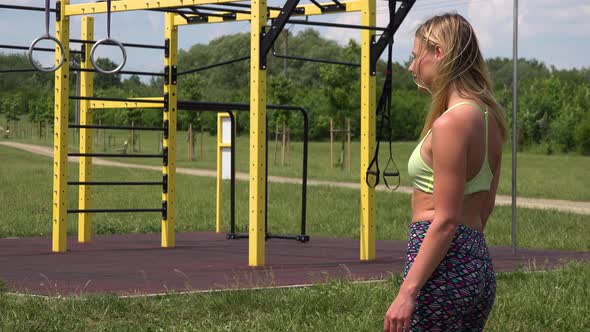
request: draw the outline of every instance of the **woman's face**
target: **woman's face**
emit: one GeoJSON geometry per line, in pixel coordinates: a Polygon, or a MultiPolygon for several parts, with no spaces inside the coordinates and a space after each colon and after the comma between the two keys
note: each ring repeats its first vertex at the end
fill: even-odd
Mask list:
{"type": "Polygon", "coordinates": [[[424,90],[429,91],[431,88],[437,65],[442,57],[442,49],[437,45],[434,51],[428,50],[425,46],[421,49],[421,43],[425,42],[415,37],[412,52],[412,61],[408,69],[411,73],[420,90],[424,90]]]}

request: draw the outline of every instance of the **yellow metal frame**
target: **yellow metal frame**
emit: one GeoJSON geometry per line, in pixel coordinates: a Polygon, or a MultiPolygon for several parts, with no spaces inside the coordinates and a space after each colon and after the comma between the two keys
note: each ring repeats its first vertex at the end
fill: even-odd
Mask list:
{"type": "MultiPolygon", "coordinates": [[[[184,17],[177,15],[175,21],[176,26],[190,25],[195,25],[211,23],[224,23],[239,21],[246,21],[251,20],[251,15],[243,13],[236,13],[235,19],[228,20],[217,16],[208,16],[207,21],[191,23],[187,23],[187,21],[184,17]]],[[[330,13],[322,13],[320,9],[315,5],[311,4],[301,5],[297,6],[297,9],[303,11],[300,13],[293,13],[292,16],[304,16],[325,15],[330,13]]],[[[361,11],[362,5],[362,1],[355,0],[355,1],[341,1],[346,7],[345,11],[336,13],[348,13],[361,11]]],[[[273,19],[278,17],[280,11],[276,10],[270,10],[269,12],[268,19],[273,19]]],[[[325,3],[319,3],[324,6],[334,5],[334,2],[327,2],[325,3]]],[[[229,14],[229,12],[220,11],[215,13],[219,15],[225,14],[229,14]]],[[[198,15],[190,15],[193,17],[198,15]]]]}
{"type": "MultiPolygon", "coordinates": [[[[267,11],[267,0],[251,0],[251,14],[236,14],[235,19],[225,21],[217,17],[209,17],[206,21],[192,24],[246,21],[251,21],[250,102],[249,221],[249,266],[262,266],[265,262],[265,243],[264,224],[266,187],[265,183],[266,113],[266,69],[260,67],[261,32],[268,19],[276,18],[280,11],[274,10],[267,11]]],[[[374,32],[363,29],[361,51],[361,126],[360,237],[360,260],[375,260],[375,190],[365,185],[364,176],[375,144],[376,78],[370,74],[370,48],[374,32]]],[[[68,99],[69,63],[68,60],[55,74],[55,113],[53,211],[53,251],[66,251],[67,199],[66,181],[67,161],[68,99]]],[[[167,193],[162,193],[162,199],[167,205],[167,218],[162,220],[162,247],[175,247],[176,146],[177,88],[172,82],[172,70],[170,70],[169,83],[164,86],[164,92],[168,94],[168,112],[164,112],[163,119],[169,123],[169,133],[162,143],[168,150],[168,165],[162,167],[162,173],[168,177],[167,193]]],[[[71,5],[69,0],[61,0],[60,7],[62,16],[56,25],[56,36],[64,45],[65,58],[69,59],[69,18],[73,16],[106,13],[106,2],[75,4],[71,5]]],[[[152,9],[177,8],[186,6],[238,2],[233,0],[120,0],[112,3],[112,12],[119,12],[152,9]]],[[[165,58],[164,65],[171,67],[177,65],[178,45],[178,26],[187,25],[186,19],[173,13],[165,13],[165,38],[169,40],[169,57],[165,58]]],[[[92,119],[91,109],[116,108],[161,108],[163,104],[136,102],[90,101],[82,103],[82,123],[90,123],[92,119]]],[[[346,12],[361,12],[361,25],[376,26],[376,0],[342,1],[346,6],[346,12]]],[[[79,241],[84,242],[90,239],[90,216],[81,215],[79,241]]],[[[311,4],[297,6],[304,11],[292,16],[303,16],[331,14],[331,12],[322,13],[317,6],[311,4]]],[[[90,180],[91,165],[88,158],[81,160],[80,180],[90,180]]],[[[81,130],[81,151],[90,151],[92,142],[90,131],[81,130]]],[[[90,208],[91,193],[89,189],[82,187],[80,191],[80,208],[90,208]]],[[[90,95],[92,91],[92,76],[82,74],[83,85],[82,94],[90,95]]],[[[218,190],[216,231],[220,232],[220,189],[218,172],[218,190]]],[[[83,18],[83,24],[87,24],[84,38],[92,39],[91,18],[83,18]]],[[[56,50],[56,62],[62,56],[56,50]]],[[[164,101],[161,97],[151,99],[164,101]]],[[[220,147],[218,142],[218,161],[220,147]]],[[[324,5],[333,5],[332,1],[324,5]]]]}
{"type": "MultiPolygon", "coordinates": [[[[91,241],[91,214],[87,213],[81,213],[78,217],[78,241],[83,243],[91,241]]],[[[93,95],[93,84],[94,72],[79,72],[80,78],[80,95],[85,97],[93,95]]],[[[80,157],[79,170],[79,182],[85,182],[91,181],[92,165],[92,157],[80,157]]],[[[91,153],[93,145],[92,129],[84,128],[80,128],[80,153],[91,153]]],[[[94,40],[94,17],[82,17],[81,24],[81,38],[84,40],[94,40]]],[[[88,100],[80,100],[80,125],[89,125],[93,124],[93,113],[88,100]]],[[[81,185],[79,188],[79,209],[84,210],[91,208],[91,187],[86,185],[81,185]]],[[[90,57],[86,56],[84,61],[81,64],[81,68],[92,68],[90,57]]],[[[84,44],[85,50],[85,54],[90,54],[92,44],[84,44]]]]}
{"type": "MultiPolygon", "coordinates": [[[[370,70],[370,48],[374,32],[369,30],[363,30],[361,33],[362,40],[361,49],[361,132],[360,143],[361,168],[360,185],[361,189],[360,206],[360,260],[375,260],[375,235],[376,231],[375,226],[376,213],[375,208],[375,189],[368,186],[364,179],[374,150],[376,134],[376,77],[371,75],[370,70]]],[[[376,22],[376,0],[364,0],[361,14],[361,24],[367,26],[375,26],[376,22]]]]}
{"type": "Polygon", "coordinates": [[[168,95],[168,110],[164,112],[163,120],[168,122],[168,138],[164,137],[163,143],[163,147],[168,149],[168,161],[167,165],[163,166],[163,176],[167,176],[167,193],[162,193],[162,201],[167,205],[167,219],[162,218],[161,247],[175,247],[175,215],[176,177],[176,166],[177,132],[176,128],[177,124],[177,87],[176,82],[173,82],[172,68],[177,66],[178,48],[178,29],[174,24],[174,14],[170,13],[165,13],[165,39],[169,40],[169,55],[165,59],[164,66],[170,67],[168,80],[168,84],[164,84],[164,93],[168,95]]]}
{"type": "Polygon", "coordinates": [[[265,262],[265,204],[266,186],[265,175],[266,157],[265,153],[266,145],[266,71],[260,67],[261,30],[266,24],[267,5],[266,0],[251,0],[251,38],[250,71],[250,135],[249,140],[250,150],[249,159],[250,163],[249,168],[249,266],[263,266],[265,262]]]}
{"type": "MultiPolygon", "coordinates": [[[[52,249],[53,252],[65,252],[67,249],[67,177],[68,145],[68,121],[69,87],[69,61],[64,61],[63,65],[54,73],[55,82],[54,142],[53,187],[52,249]]],[[[63,49],[56,48],[55,55],[55,63],[58,64],[62,56],[62,50],[65,59],[69,59],[70,51],[69,47],[70,31],[69,20],[63,19],[55,23],[56,32],[55,36],[63,44],[63,49]]],[[[70,0],[62,0],[60,4],[60,8],[63,13],[70,0]]]]}

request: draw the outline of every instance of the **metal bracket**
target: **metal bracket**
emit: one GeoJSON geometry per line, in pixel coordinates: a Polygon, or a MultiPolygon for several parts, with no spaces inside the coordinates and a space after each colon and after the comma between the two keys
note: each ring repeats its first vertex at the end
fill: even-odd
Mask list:
{"type": "Polygon", "coordinates": [[[163,166],[168,166],[168,147],[163,147],[163,166]]]}
{"type": "Polygon", "coordinates": [[[168,180],[168,176],[169,175],[165,174],[163,176],[163,193],[167,193],[168,180]]]}
{"type": "Polygon", "coordinates": [[[164,133],[163,135],[164,139],[168,139],[169,135],[169,120],[165,120],[164,123],[164,133]]]}
{"type": "Polygon", "coordinates": [[[386,29],[381,36],[378,41],[373,41],[370,50],[370,72],[372,76],[376,75],[376,70],[377,62],[380,57],[389,43],[392,42],[395,34],[414,4],[416,0],[390,0],[388,1],[400,2],[400,6],[395,13],[392,22],[390,21],[386,29]]]}
{"type": "Polygon", "coordinates": [[[165,43],[164,45],[165,47],[164,52],[165,58],[169,58],[170,50],[170,39],[165,39],[165,43]]]}
{"type": "Polygon", "coordinates": [[[58,23],[61,19],[61,1],[56,1],[56,12],[55,10],[56,16],[56,20],[58,23]]]}
{"type": "Polygon", "coordinates": [[[167,220],[167,201],[162,201],[162,218],[163,220],[167,220]]]}
{"type": "Polygon", "coordinates": [[[170,75],[173,86],[177,84],[177,66],[175,65],[173,65],[171,71],[169,66],[166,66],[164,70],[164,78],[165,84],[170,84],[170,75]]]}
{"type": "Polygon", "coordinates": [[[80,61],[81,63],[86,61],[86,45],[84,44],[82,44],[81,47],[80,57],[80,61]]]}
{"type": "MultiPolygon", "coordinates": [[[[167,91],[165,94],[164,92],[163,100],[164,106],[163,108],[164,112],[168,112],[169,108],[169,94],[167,91]]],[[[166,77],[168,77],[167,74],[166,77]]]]}

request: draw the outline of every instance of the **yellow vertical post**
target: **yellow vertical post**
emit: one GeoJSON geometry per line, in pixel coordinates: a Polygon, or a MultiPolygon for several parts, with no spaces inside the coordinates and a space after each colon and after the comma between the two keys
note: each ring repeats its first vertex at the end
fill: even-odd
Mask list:
{"type": "MultiPolygon", "coordinates": [[[[91,214],[85,213],[79,214],[78,225],[78,241],[83,243],[91,241],[91,214]]],[[[93,96],[93,72],[79,72],[80,78],[80,96],[93,96]]],[[[92,163],[92,157],[80,157],[79,170],[79,182],[85,182],[91,181],[92,163]]],[[[91,153],[93,145],[92,129],[80,128],[80,153],[91,153]]],[[[86,16],[81,18],[81,40],[94,40],[93,29],[94,31],[94,21],[93,17],[86,16]]],[[[90,101],[80,100],[80,125],[89,125],[93,123],[93,111],[90,107],[90,101]]],[[[79,210],[90,209],[92,204],[91,199],[91,190],[90,186],[84,185],[79,186],[79,210]]],[[[81,63],[81,68],[92,68],[90,57],[90,52],[93,44],[83,44],[85,51],[85,59],[81,63]]]]}
{"type": "Polygon", "coordinates": [[[265,262],[265,232],[264,228],[265,208],[265,195],[266,191],[265,174],[266,156],[265,152],[266,142],[266,70],[261,67],[260,55],[261,43],[261,32],[267,21],[267,0],[251,0],[251,25],[250,98],[250,131],[249,200],[249,266],[263,266],[265,262]]]}
{"type": "MultiPolygon", "coordinates": [[[[368,30],[362,30],[361,61],[361,145],[360,149],[361,159],[361,178],[360,185],[361,189],[360,210],[360,260],[375,260],[375,189],[368,186],[365,181],[366,171],[374,151],[375,144],[376,118],[376,77],[370,73],[370,49],[374,34],[374,31],[368,30]]],[[[376,22],[376,0],[366,0],[362,2],[361,15],[361,24],[367,26],[375,26],[376,22]]]]}
{"type": "MultiPolygon", "coordinates": [[[[59,63],[63,51],[64,61],[62,66],[54,73],[55,85],[54,138],[53,192],[52,243],[52,252],[65,252],[67,248],[67,186],[68,130],[69,82],[69,52],[70,24],[69,17],[64,16],[56,21],[56,31],[55,36],[62,44],[64,48],[61,51],[57,46],[55,52],[56,64],[59,63]]],[[[69,0],[61,0],[60,5],[61,13],[65,13],[65,7],[69,4],[69,0]]]]}
{"type": "Polygon", "coordinates": [[[168,136],[164,135],[163,143],[164,153],[167,154],[167,161],[163,166],[163,175],[167,180],[166,192],[162,193],[163,206],[166,210],[165,217],[162,218],[162,228],[161,247],[175,247],[175,216],[176,176],[176,166],[177,134],[176,130],[177,116],[177,96],[176,73],[178,46],[178,33],[177,26],[174,25],[174,13],[165,13],[165,37],[169,42],[169,50],[164,62],[165,67],[168,73],[164,86],[164,92],[167,97],[167,110],[165,109],[163,116],[164,122],[168,124],[168,136]]]}

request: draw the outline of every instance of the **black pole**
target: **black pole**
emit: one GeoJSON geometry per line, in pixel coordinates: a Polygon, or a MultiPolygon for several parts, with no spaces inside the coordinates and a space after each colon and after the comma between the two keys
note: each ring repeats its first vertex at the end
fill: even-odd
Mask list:
{"type": "MultiPolygon", "coordinates": [[[[165,50],[167,46],[163,45],[152,45],[148,44],[126,43],[122,43],[123,46],[133,48],[157,49],[165,50]]],[[[97,42],[93,40],[71,39],[70,40],[71,43],[94,44],[97,42]]],[[[106,42],[105,41],[104,45],[117,45],[117,44],[106,42]]]]}
{"type": "Polygon", "coordinates": [[[358,25],[344,24],[324,22],[311,21],[291,19],[286,22],[292,24],[306,25],[317,26],[331,27],[351,29],[369,30],[380,31],[386,31],[387,28],[368,26],[358,25]]]}
{"type": "Polygon", "coordinates": [[[189,70],[182,72],[177,73],[177,76],[179,76],[197,72],[213,68],[230,64],[243,61],[250,59],[250,56],[245,56],[243,57],[242,57],[226,61],[205,66],[189,70]]]}
{"type": "MultiPolygon", "coordinates": [[[[17,10],[34,11],[39,11],[44,12],[47,10],[43,7],[21,6],[14,5],[10,5],[0,4],[0,9],[13,9],[17,10]]],[[[51,13],[52,12],[56,12],[56,9],[49,9],[51,13]]]]}
{"type": "Polygon", "coordinates": [[[235,137],[236,123],[234,115],[231,111],[228,111],[231,123],[231,145],[230,149],[231,153],[230,174],[230,223],[230,230],[232,234],[235,234],[235,157],[236,159],[235,152],[235,137]]]}

